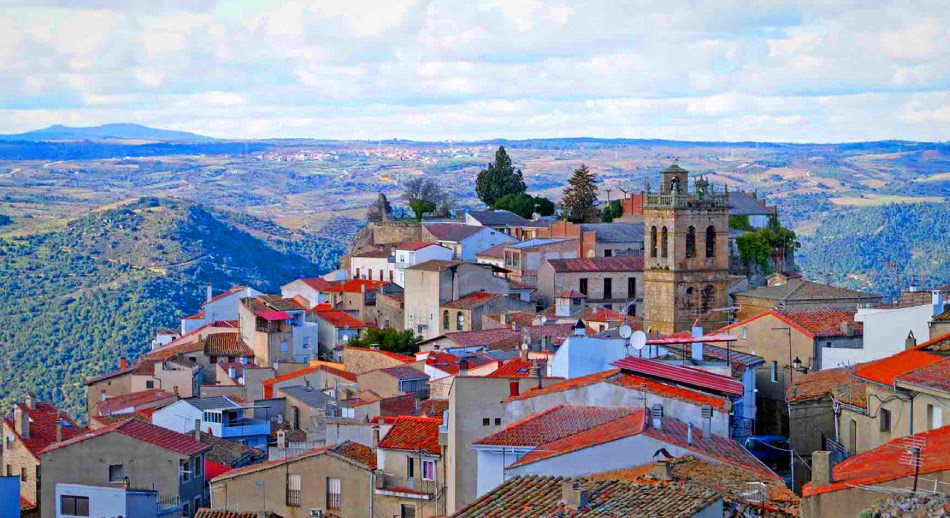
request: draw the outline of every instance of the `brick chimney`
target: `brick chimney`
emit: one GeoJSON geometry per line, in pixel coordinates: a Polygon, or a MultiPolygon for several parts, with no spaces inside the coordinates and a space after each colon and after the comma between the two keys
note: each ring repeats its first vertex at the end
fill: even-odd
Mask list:
{"type": "Polygon", "coordinates": [[[567,508],[573,510],[577,510],[587,508],[589,504],[590,494],[590,490],[580,488],[578,480],[562,480],[561,484],[562,496],[562,500],[567,508]]]}
{"type": "Polygon", "coordinates": [[[812,456],[812,482],[814,486],[818,486],[830,484],[833,480],[831,456],[830,452],[826,451],[815,451],[812,456]]]}
{"type": "Polygon", "coordinates": [[[29,410],[24,408],[26,405],[16,405],[14,411],[14,420],[15,430],[23,439],[28,439],[30,435],[29,410]]]}
{"type": "Polygon", "coordinates": [[[905,340],[905,350],[911,349],[917,346],[917,340],[912,331],[911,330],[905,340]]]}

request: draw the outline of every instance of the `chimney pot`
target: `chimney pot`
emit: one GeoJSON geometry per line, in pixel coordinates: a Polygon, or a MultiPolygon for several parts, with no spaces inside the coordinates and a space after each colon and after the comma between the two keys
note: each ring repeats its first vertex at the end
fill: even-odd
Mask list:
{"type": "Polygon", "coordinates": [[[672,480],[672,467],[667,459],[656,459],[650,470],[650,474],[657,480],[665,480],[667,481],[672,480]]]}
{"type": "Polygon", "coordinates": [[[194,440],[198,442],[202,441],[201,440],[201,430],[200,432],[201,421],[200,419],[196,419],[194,425],[194,440]]]}
{"type": "Polygon", "coordinates": [[[26,407],[30,410],[35,410],[35,395],[31,392],[26,392],[24,399],[24,403],[26,407]]]}
{"type": "Polygon", "coordinates": [[[590,493],[588,489],[581,489],[577,480],[562,480],[561,484],[562,492],[562,499],[566,507],[573,510],[585,509],[588,506],[590,493]]]}
{"type": "Polygon", "coordinates": [[[120,357],[119,364],[120,370],[124,372],[127,368],[127,359],[124,357],[120,357]]]}
{"type": "Polygon", "coordinates": [[[29,439],[30,434],[29,410],[24,410],[20,405],[17,405],[14,410],[15,428],[17,433],[25,439],[29,439]]]}
{"type": "Polygon", "coordinates": [[[694,431],[694,426],[692,422],[689,422],[687,428],[687,443],[688,445],[692,445],[693,441],[694,431]]]}
{"type": "Polygon", "coordinates": [[[905,340],[905,350],[914,348],[917,344],[917,340],[912,331],[911,330],[905,340]]]}

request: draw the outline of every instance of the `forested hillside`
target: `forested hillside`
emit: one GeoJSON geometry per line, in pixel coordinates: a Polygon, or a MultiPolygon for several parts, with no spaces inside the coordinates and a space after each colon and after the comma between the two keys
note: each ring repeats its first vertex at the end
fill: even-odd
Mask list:
{"type": "Polygon", "coordinates": [[[835,215],[824,220],[813,235],[801,239],[802,245],[799,262],[806,277],[856,288],[867,287],[890,298],[898,295],[901,288],[914,284],[925,287],[936,287],[950,282],[950,203],[916,204],[896,204],[848,210],[837,209],[835,215]]]}
{"type": "Polygon", "coordinates": [[[235,284],[246,284],[262,290],[277,290],[282,283],[301,275],[318,275],[336,264],[337,245],[318,244],[326,264],[316,264],[296,253],[276,250],[266,243],[223,222],[199,206],[179,201],[144,199],[125,206],[91,214],[72,222],[62,231],[0,241],[0,403],[6,409],[9,399],[31,389],[43,399],[51,399],[75,414],[83,408],[83,378],[115,368],[121,355],[133,358],[145,350],[158,327],[176,327],[178,318],[195,311],[203,298],[207,281],[219,292],[235,284]]]}

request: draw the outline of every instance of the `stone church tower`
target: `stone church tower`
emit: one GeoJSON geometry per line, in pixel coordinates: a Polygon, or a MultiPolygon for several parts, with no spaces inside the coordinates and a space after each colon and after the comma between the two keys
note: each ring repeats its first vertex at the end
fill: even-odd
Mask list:
{"type": "Polygon", "coordinates": [[[728,236],[728,192],[714,192],[709,182],[700,176],[689,191],[689,172],[675,164],[661,171],[660,193],[646,192],[643,208],[645,230],[644,297],[644,329],[654,334],[665,334],[690,330],[695,322],[708,333],[728,324],[729,313],[725,309],[728,303],[729,263],[728,236]]]}

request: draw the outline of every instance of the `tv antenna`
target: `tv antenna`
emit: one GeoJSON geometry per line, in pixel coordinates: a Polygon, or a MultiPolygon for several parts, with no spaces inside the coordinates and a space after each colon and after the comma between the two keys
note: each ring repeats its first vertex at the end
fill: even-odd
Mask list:
{"type": "Polygon", "coordinates": [[[926,438],[919,436],[913,435],[902,438],[903,447],[904,451],[899,458],[899,463],[905,465],[914,467],[914,477],[913,494],[917,491],[920,468],[922,463],[922,452],[926,444],[926,438]]]}

